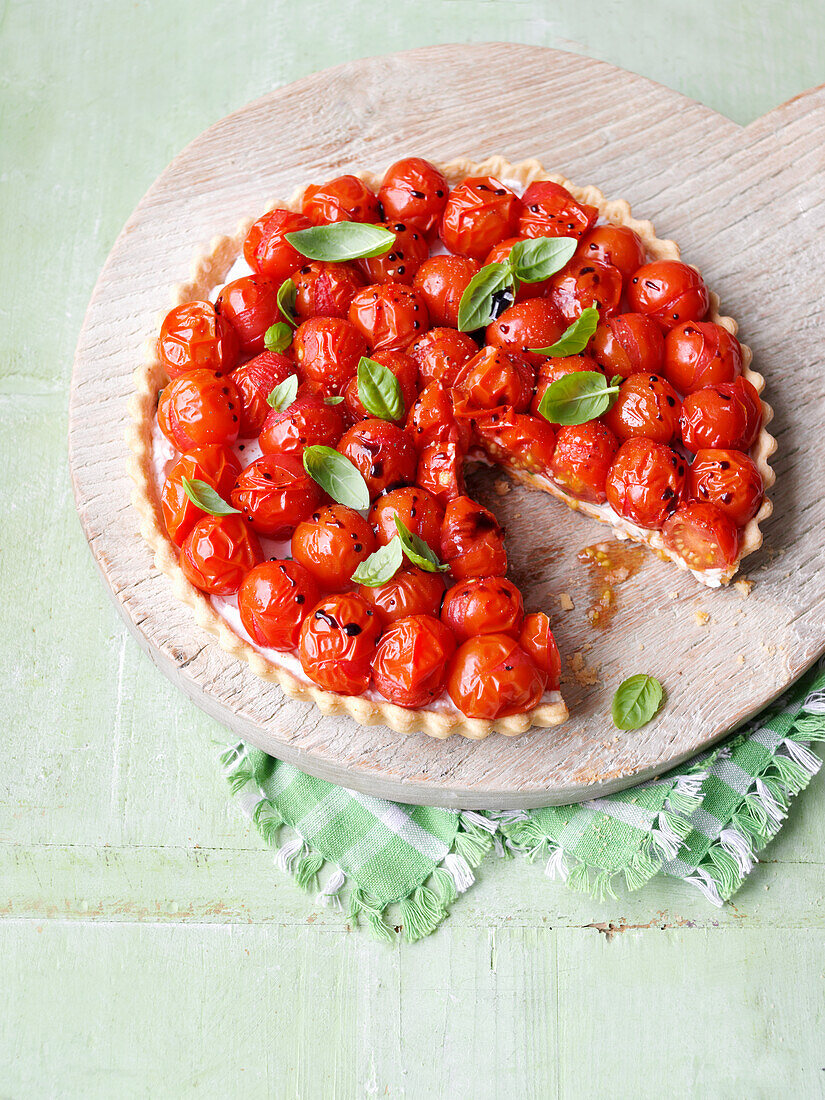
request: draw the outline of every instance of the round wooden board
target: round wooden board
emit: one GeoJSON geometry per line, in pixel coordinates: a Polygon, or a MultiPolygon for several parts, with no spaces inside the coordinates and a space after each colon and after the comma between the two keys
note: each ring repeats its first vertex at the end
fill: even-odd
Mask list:
{"type": "MultiPolygon", "coordinates": [[[[814,89],[745,129],[659,85],[586,58],[522,45],[437,46],[348,64],[282,88],[218,122],[184,150],[148,191],[115,244],[94,291],[77,349],[70,408],[71,464],[79,513],[94,556],[132,632],[157,665],[204,709],[250,742],[316,776],[398,801],[455,807],[514,809],[590,799],[659,773],[711,743],[775,697],[825,649],[825,571],[823,567],[825,375],[817,317],[825,261],[825,92],[814,89]],[[132,374],[176,283],[186,280],[193,257],[214,234],[233,232],[238,222],[298,187],[351,170],[381,170],[401,155],[481,159],[496,152],[513,161],[533,157],[579,184],[594,183],[609,197],[630,200],[635,216],[652,219],[659,237],[673,237],[719,295],[722,311],[737,318],[776,413],[775,508],[762,551],[747,560],[746,573],[758,583],[749,597],[734,589],[711,591],[646,552],[637,574],[616,589],[617,610],[608,630],[594,630],[586,614],[595,597],[588,569],[575,559],[580,548],[605,539],[606,529],[570,512],[558,502],[515,486],[504,498],[492,492],[489,475],[479,475],[474,487],[506,523],[512,570],[530,605],[550,609],[563,655],[578,655],[562,686],[572,714],[565,726],[508,739],[438,741],[325,717],[315,707],[289,700],[221,650],[176,600],[136,528],[125,439],[132,374]],[[624,677],[640,670],[657,675],[667,687],[668,703],[656,721],[635,733],[618,733],[608,719],[612,692],[624,677]],[[570,594],[575,609],[560,611],[562,593],[570,594]]],[[[147,714],[146,737],[158,736],[147,714]]]]}

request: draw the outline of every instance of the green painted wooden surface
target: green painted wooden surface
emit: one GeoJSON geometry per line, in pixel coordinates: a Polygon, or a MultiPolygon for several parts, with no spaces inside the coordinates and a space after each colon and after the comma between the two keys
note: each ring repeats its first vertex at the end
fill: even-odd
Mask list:
{"type": "Polygon", "coordinates": [[[825,779],[817,779],[733,906],[719,913],[682,886],[664,883],[603,904],[572,894],[522,863],[488,864],[440,934],[417,946],[382,947],[296,891],[229,804],[213,753],[221,731],[171,687],[126,635],[98,579],[74,513],[65,464],[66,404],[72,350],[93,283],[117,232],[145,189],[175,152],[210,122],[275,86],[341,60],[436,42],[507,39],[580,51],[642,72],[745,122],[825,77],[825,11],[820,3],[605,0],[597,7],[574,0],[408,0],[392,5],[349,1],[86,0],[83,4],[0,2],[0,456],[5,506],[0,532],[1,727],[6,758],[0,777],[0,1096],[474,1097],[822,1096],[825,1092],[825,779]]]}

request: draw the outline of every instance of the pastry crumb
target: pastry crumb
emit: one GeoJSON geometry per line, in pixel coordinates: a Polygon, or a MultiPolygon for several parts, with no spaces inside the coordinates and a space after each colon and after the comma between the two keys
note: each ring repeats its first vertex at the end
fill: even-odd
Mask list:
{"type": "Polygon", "coordinates": [[[679,596],[679,592],[674,590],[669,593],[669,598],[672,599],[677,599],[679,596]]]}
{"type": "Polygon", "coordinates": [[[698,610],[694,613],[694,617],[697,624],[703,626],[708,624],[711,617],[708,612],[702,610],[698,610]]]}
{"type": "Polygon", "coordinates": [[[593,686],[599,682],[599,670],[600,666],[588,666],[581,650],[573,653],[568,659],[571,668],[578,683],[583,686],[593,686]]]}
{"type": "Polygon", "coordinates": [[[734,582],[734,588],[744,597],[748,597],[750,594],[755,582],[747,578],[741,578],[734,582]]]}
{"type": "Polygon", "coordinates": [[[567,593],[561,593],[558,598],[560,606],[563,611],[569,611],[574,609],[574,604],[569,594],[567,593]]]}
{"type": "Polygon", "coordinates": [[[638,646],[639,651],[644,651],[645,647],[643,643],[639,643],[638,646]]]}
{"type": "Polygon", "coordinates": [[[494,483],[494,492],[500,497],[507,495],[510,491],[511,486],[510,486],[509,482],[503,479],[497,479],[494,483]]]}
{"type": "Polygon", "coordinates": [[[739,654],[736,659],[736,663],[741,666],[745,664],[745,654],[739,654]]]}

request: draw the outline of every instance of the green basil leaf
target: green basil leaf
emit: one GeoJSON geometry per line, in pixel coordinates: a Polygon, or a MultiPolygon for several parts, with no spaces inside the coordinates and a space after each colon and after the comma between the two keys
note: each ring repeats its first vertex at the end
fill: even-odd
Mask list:
{"type": "Polygon", "coordinates": [[[219,516],[239,513],[239,510],[233,507],[222,499],[212,486],[202,480],[183,477],[181,483],[183,489],[188,498],[199,508],[210,515],[219,516]]]}
{"type": "Polygon", "coordinates": [[[601,416],[612,406],[619,391],[618,385],[609,385],[604,376],[594,371],[579,371],[560,377],[546,389],[539,404],[538,413],[551,423],[563,425],[576,425],[585,423],[601,416]]]}
{"type": "Polygon", "coordinates": [[[484,267],[474,275],[462,295],[458,312],[458,330],[470,332],[487,326],[493,320],[494,306],[494,295],[507,287],[513,287],[513,276],[509,265],[504,263],[494,263],[484,267]]]}
{"type": "Polygon", "coordinates": [[[356,583],[371,587],[376,587],[387,583],[395,574],[401,565],[404,555],[399,537],[395,536],[389,543],[381,547],[360,564],[352,575],[351,580],[356,583]]]}
{"type": "Polygon", "coordinates": [[[616,691],[612,703],[612,719],[617,728],[628,731],[639,729],[650,721],[658,711],[661,705],[664,693],[661,683],[654,677],[644,674],[636,674],[625,680],[616,691]]]}
{"type": "Polygon", "coordinates": [[[509,262],[517,279],[526,283],[533,283],[543,281],[559,271],[567,264],[574,254],[578,245],[578,240],[574,238],[560,237],[555,238],[539,237],[533,239],[517,241],[513,246],[509,255],[509,262]]]}
{"type": "Polygon", "coordinates": [[[291,326],[285,322],[277,322],[271,326],[267,330],[264,337],[264,343],[267,350],[274,353],[282,353],[289,347],[292,341],[293,331],[291,326]]]}
{"type": "Polygon", "coordinates": [[[563,357],[582,353],[598,327],[600,318],[599,311],[591,306],[582,310],[582,314],[567,328],[559,339],[553,345],[543,348],[530,349],[532,353],[553,357],[563,357]]]}
{"type": "Polygon", "coordinates": [[[312,227],[286,234],[284,239],[300,253],[309,259],[330,262],[335,262],[379,256],[387,252],[395,242],[395,234],[381,226],[365,223],[341,221],[336,223],[312,227]]]}
{"type": "Polygon", "coordinates": [[[334,449],[320,444],[305,448],[303,456],[303,464],[307,473],[338,503],[356,510],[368,509],[370,501],[368,489],[363,477],[351,461],[334,449]]]}
{"type": "Polygon", "coordinates": [[[441,563],[439,559],[424,540],[409,530],[396,514],[394,520],[403,552],[410,561],[420,568],[428,572],[446,572],[450,566],[441,563]]]}
{"type": "Polygon", "coordinates": [[[297,290],[295,283],[291,278],[287,278],[282,283],[277,294],[277,304],[281,314],[285,317],[287,322],[292,326],[297,327],[298,321],[297,316],[295,311],[297,290]]]}
{"type": "Polygon", "coordinates": [[[339,404],[344,401],[344,397],[339,395],[332,395],[334,396],[324,397],[324,405],[334,406],[339,404]]]}
{"type": "Polygon", "coordinates": [[[357,370],[357,385],[359,398],[366,411],[373,417],[391,421],[399,420],[405,413],[403,394],[397,378],[389,368],[373,359],[363,356],[359,362],[357,370]]]}
{"type": "Polygon", "coordinates": [[[271,407],[277,411],[281,411],[291,405],[297,396],[298,386],[298,375],[292,374],[280,383],[276,385],[267,398],[267,402],[271,407]]]}

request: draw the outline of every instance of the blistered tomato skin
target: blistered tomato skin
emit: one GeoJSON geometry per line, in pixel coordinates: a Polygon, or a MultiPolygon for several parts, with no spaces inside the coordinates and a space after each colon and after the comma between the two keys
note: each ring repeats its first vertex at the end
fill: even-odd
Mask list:
{"type": "Polygon", "coordinates": [[[446,255],[437,255],[424,261],[414,277],[413,286],[418,292],[426,305],[431,325],[457,328],[459,306],[463,294],[474,275],[481,269],[477,261],[465,256],[446,255]]]}
{"type": "Polygon", "coordinates": [[[357,589],[358,594],[375,612],[383,626],[412,615],[423,614],[438,616],[445,589],[444,574],[427,572],[406,562],[389,581],[382,585],[374,587],[359,585],[357,589]]]}
{"type": "Polygon", "coordinates": [[[690,501],[680,505],[664,524],[662,535],[665,547],[683,559],[689,568],[698,570],[715,569],[726,569],[733,565],[739,555],[740,541],[739,532],[733,520],[714,505],[706,502],[690,501]]]}
{"type": "Polygon", "coordinates": [[[608,472],[618,449],[618,439],[603,423],[592,421],[582,425],[564,426],[559,429],[549,476],[563,489],[575,498],[592,503],[603,503],[606,499],[605,486],[608,472]]]}
{"type": "Polygon", "coordinates": [[[376,257],[366,258],[355,261],[368,283],[377,284],[390,282],[411,285],[415,275],[421,265],[429,256],[429,247],[425,236],[415,227],[398,220],[384,222],[381,227],[395,234],[395,242],[388,251],[376,257]]]}
{"type": "Polygon", "coordinates": [[[450,501],[446,506],[441,536],[441,560],[450,566],[454,579],[461,580],[469,577],[490,576],[505,576],[507,569],[507,558],[504,542],[504,533],[492,513],[470,498],[462,495],[450,501]]]}
{"type": "Polygon", "coordinates": [[[319,505],[324,495],[320,487],[306,472],[300,459],[295,456],[268,454],[254,461],[241,472],[231,495],[231,503],[242,512],[259,534],[277,539],[288,537],[297,525],[319,505]]]}
{"type": "Polygon", "coordinates": [[[375,613],[354,593],[327,596],[313,608],[302,624],[299,647],[299,656],[303,670],[310,679],[325,690],[346,695],[360,695],[368,689],[371,675],[371,663],[380,631],[379,621],[375,613]]]}
{"type": "Polygon", "coordinates": [[[371,525],[357,512],[338,503],[319,508],[296,526],[291,538],[291,551],[294,559],[306,569],[324,590],[340,590],[352,587],[352,574],[376,549],[376,540],[371,525]]]}
{"type": "Polygon", "coordinates": [[[380,497],[371,508],[368,519],[374,529],[379,546],[388,544],[397,535],[396,517],[413,533],[419,536],[437,555],[440,550],[441,527],[444,513],[443,508],[432,494],[416,486],[396,489],[380,497]]]}
{"type": "Polygon", "coordinates": [[[183,542],[179,562],[182,571],[191,584],[204,592],[215,595],[231,595],[237,591],[245,575],[262,560],[263,554],[257,537],[243,517],[234,514],[223,516],[206,515],[196,523],[183,542]]]}
{"type": "Polygon", "coordinates": [[[161,494],[161,505],[166,530],[173,542],[179,546],[204,513],[192,502],[183,489],[182,479],[201,480],[211,486],[224,500],[228,499],[240,469],[240,464],[232,451],[224,445],[210,444],[181,455],[169,470],[161,494]]]}
{"type": "Polygon", "coordinates": [[[497,347],[485,346],[463,366],[456,379],[453,393],[460,396],[460,408],[468,411],[493,409],[503,405],[520,412],[527,409],[532,398],[534,389],[534,370],[531,364],[520,355],[497,347]]]}
{"type": "Polygon", "coordinates": [[[376,286],[369,286],[358,292],[350,305],[349,319],[373,350],[404,350],[430,327],[427,309],[422,296],[409,286],[389,282],[376,286]]]}
{"type": "Polygon", "coordinates": [[[298,398],[284,410],[270,409],[259,436],[259,443],[264,454],[293,454],[300,458],[306,447],[318,445],[335,447],[344,431],[344,420],[339,405],[327,405],[321,396],[306,395],[298,398]]]}
{"type": "Polygon", "coordinates": [[[380,419],[367,419],[356,424],[346,432],[339,442],[337,449],[354,464],[365,480],[372,500],[385,490],[414,482],[415,478],[417,455],[411,436],[401,427],[380,419]]]}
{"type": "Polygon", "coordinates": [[[757,514],[763,498],[763,484],[761,476],[753,460],[741,451],[730,449],[703,449],[698,451],[690,468],[688,482],[688,495],[691,499],[713,504],[730,518],[738,527],[742,527],[757,514]]]}
{"type": "Polygon", "coordinates": [[[500,417],[496,412],[481,415],[473,421],[476,440],[483,450],[495,461],[502,463],[509,468],[525,470],[535,474],[548,474],[555,450],[556,434],[554,429],[544,418],[505,410],[500,417]]]}
{"type": "Polygon", "coordinates": [[[675,260],[660,260],[641,266],[631,278],[627,286],[627,295],[631,310],[653,317],[666,331],[685,322],[701,320],[707,313],[709,306],[709,295],[701,275],[692,267],[675,260]]]}
{"type": "Polygon", "coordinates": [[[258,436],[268,415],[272,411],[267,399],[275,387],[295,372],[295,364],[285,355],[265,351],[235,370],[229,376],[237,388],[241,399],[240,438],[251,438],[258,436]]]}
{"type": "Polygon", "coordinates": [[[543,359],[538,369],[538,375],[536,389],[530,405],[530,412],[538,416],[540,404],[546,390],[552,383],[569,374],[584,371],[605,374],[602,368],[587,354],[581,354],[562,357],[550,357],[543,359]]]}
{"type": "Polygon", "coordinates": [[[460,643],[478,635],[498,633],[518,638],[524,616],[523,601],[519,589],[504,577],[480,577],[460,581],[447,591],[441,608],[441,619],[451,630],[460,643]]]}
{"type": "Polygon", "coordinates": [[[342,175],[320,186],[309,186],[305,191],[302,204],[302,213],[315,225],[327,224],[344,221],[379,223],[381,219],[381,213],[377,197],[358,177],[351,175],[342,175]]]}
{"type": "Polygon", "coordinates": [[[429,444],[422,449],[419,454],[415,479],[417,485],[426,490],[444,506],[464,493],[463,465],[465,449],[458,441],[458,428],[450,438],[429,444]]]}
{"type": "Polygon", "coordinates": [[[470,428],[465,419],[457,420],[454,411],[453,399],[449,390],[441,382],[433,381],[422,389],[411,408],[407,422],[407,428],[419,452],[431,444],[438,443],[455,442],[462,453],[467,451],[470,440],[470,428]]]}
{"type": "Polygon", "coordinates": [[[267,329],[278,320],[280,313],[277,302],[278,283],[264,275],[243,276],[224,286],[216,301],[216,311],[232,325],[237,335],[242,356],[251,356],[264,350],[264,339],[267,329]]]}
{"type": "Polygon", "coordinates": [[[443,173],[428,161],[412,156],[396,162],[386,171],[378,196],[388,221],[396,220],[414,227],[430,239],[434,236],[449,193],[449,186],[443,173]]]}
{"type": "Polygon", "coordinates": [[[531,298],[522,302],[518,302],[507,309],[486,328],[486,340],[489,345],[497,346],[522,356],[534,365],[539,366],[546,360],[545,356],[534,354],[531,349],[550,347],[557,342],[567,327],[567,322],[553,301],[545,298],[531,298]]]}
{"type": "Polygon", "coordinates": [[[734,381],[742,372],[742,351],[738,339],[717,323],[692,321],[674,327],[668,332],[664,342],[663,372],[674,387],[684,396],[711,385],[734,381]]]}
{"type": "Polygon", "coordinates": [[[615,403],[603,417],[604,422],[620,441],[639,436],[661,443],[669,444],[678,437],[681,400],[676,392],[666,379],[656,374],[633,374],[621,384],[615,403]]]}
{"type": "Polygon", "coordinates": [[[588,346],[588,352],[600,366],[608,377],[619,375],[625,379],[636,373],[661,373],[664,359],[664,341],[661,328],[653,318],[636,313],[626,313],[602,319],[588,346]]]}
{"type": "Polygon", "coordinates": [[[193,369],[204,369],[225,374],[234,367],[239,355],[239,342],[235,330],[228,321],[216,313],[214,306],[209,302],[194,301],[177,306],[163,320],[157,345],[158,355],[171,379],[193,369]]]}
{"type": "Polygon", "coordinates": [[[256,221],[249,230],[243,246],[244,257],[252,270],[269,277],[280,285],[303,261],[302,255],[285,240],[286,234],[309,228],[312,223],[304,215],[285,209],[273,209],[256,221]]]}
{"type": "Polygon", "coordinates": [[[347,318],[352,299],[364,285],[364,279],[360,271],[351,263],[329,263],[318,261],[305,262],[290,274],[296,288],[295,311],[301,321],[314,317],[330,317],[347,318]]]}
{"type": "Polygon", "coordinates": [[[607,476],[606,489],[608,503],[618,515],[645,529],[659,529],[678,505],[684,492],[686,467],[684,459],[668,446],[645,438],[632,438],[623,443],[607,476]]]}
{"type": "Polygon", "coordinates": [[[447,690],[455,706],[470,718],[492,720],[525,712],[538,705],[545,690],[548,673],[539,668],[514,638],[503,634],[490,634],[470,639],[459,647],[450,665],[447,682],[447,690]]]}
{"type": "MultiPolygon", "coordinates": [[[[403,423],[416,398],[418,369],[416,363],[407,353],[399,351],[377,350],[369,357],[389,369],[398,381],[403,402],[403,410],[396,422],[403,423]]],[[[357,377],[352,377],[344,390],[345,404],[353,422],[371,417],[360,400],[357,377]]]]}
{"type": "Polygon", "coordinates": [[[339,395],[351,377],[355,376],[360,357],[367,354],[367,344],[360,332],[348,320],[331,317],[314,317],[300,324],[295,333],[292,345],[292,354],[311,392],[330,396],[339,395]]]}
{"type": "Polygon", "coordinates": [[[503,240],[516,235],[521,204],[518,196],[494,177],[468,177],[451,192],[441,218],[439,234],[444,245],[452,253],[468,256],[478,261],[486,257],[491,248],[503,240]]]}
{"type": "Polygon", "coordinates": [[[536,181],[527,188],[522,198],[522,208],[518,228],[518,236],[527,238],[548,237],[569,237],[580,238],[595,222],[599,212],[595,207],[578,203],[564,187],[551,181],[536,181]]]}
{"type": "Polygon", "coordinates": [[[688,395],[683,402],[680,420],[680,429],[682,441],[689,450],[730,448],[748,452],[755,442],[762,425],[762,409],[759,395],[751,383],[741,376],[734,381],[712,385],[688,395]]]}
{"type": "Polygon", "coordinates": [[[618,269],[609,264],[597,260],[581,259],[576,255],[565,268],[551,279],[550,299],[568,325],[576,321],[585,308],[598,308],[603,319],[617,313],[622,294],[622,276],[618,269]]]}
{"type": "Polygon", "coordinates": [[[243,626],[255,644],[281,651],[288,651],[297,648],[302,622],[321,596],[321,592],[313,577],[298,562],[286,560],[264,562],[256,566],[245,576],[238,593],[238,606],[243,626]]]}
{"type": "Polygon", "coordinates": [[[437,327],[432,329],[408,347],[407,352],[417,364],[421,388],[436,380],[451,388],[463,365],[478,352],[478,344],[467,334],[453,328],[437,327]]]}
{"type": "Polygon", "coordinates": [[[372,660],[373,683],[377,691],[390,702],[403,707],[421,707],[440,695],[444,688],[449,662],[456,649],[456,642],[450,630],[438,619],[428,615],[417,615],[398,620],[386,629],[379,642],[372,660]]]}
{"type": "Polygon", "coordinates": [[[519,637],[520,645],[531,658],[538,668],[546,672],[547,676],[546,691],[558,691],[560,687],[561,663],[559,651],[553,634],[548,616],[541,612],[528,614],[524,620],[519,637]]]}
{"type": "Polygon", "coordinates": [[[160,429],[169,441],[181,452],[208,444],[232,444],[238,438],[240,424],[241,398],[233,382],[227,377],[209,370],[197,369],[178,376],[163,389],[159,398],[157,414],[160,429]]]}
{"type": "Polygon", "coordinates": [[[590,260],[594,259],[613,266],[620,271],[624,284],[645,263],[644,247],[641,240],[634,230],[625,226],[604,225],[594,227],[583,236],[579,246],[578,253],[583,259],[590,260]]]}

